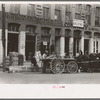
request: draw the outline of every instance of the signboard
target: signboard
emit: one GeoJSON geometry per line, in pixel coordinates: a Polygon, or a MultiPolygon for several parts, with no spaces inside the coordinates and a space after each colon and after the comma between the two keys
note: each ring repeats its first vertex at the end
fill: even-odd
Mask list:
{"type": "Polygon", "coordinates": [[[36,4],[35,10],[36,16],[36,17],[41,18],[43,17],[43,5],[41,4],[36,4]]]}
{"type": "Polygon", "coordinates": [[[47,45],[47,42],[45,41],[43,41],[43,45],[47,45]]]}
{"type": "Polygon", "coordinates": [[[73,19],[73,26],[76,27],[84,27],[84,21],[83,20],[73,19]]]}

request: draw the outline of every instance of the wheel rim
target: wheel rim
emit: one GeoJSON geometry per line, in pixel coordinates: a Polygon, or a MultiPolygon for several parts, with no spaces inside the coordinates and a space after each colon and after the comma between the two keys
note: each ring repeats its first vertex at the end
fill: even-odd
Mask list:
{"type": "Polygon", "coordinates": [[[69,73],[76,73],[78,69],[77,63],[74,61],[70,61],[67,66],[67,69],[69,73]]]}
{"type": "Polygon", "coordinates": [[[54,74],[61,73],[64,71],[65,67],[64,61],[61,59],[54,58],[51,62],[50,69],[51,67],[51,70],[54,74]]]}

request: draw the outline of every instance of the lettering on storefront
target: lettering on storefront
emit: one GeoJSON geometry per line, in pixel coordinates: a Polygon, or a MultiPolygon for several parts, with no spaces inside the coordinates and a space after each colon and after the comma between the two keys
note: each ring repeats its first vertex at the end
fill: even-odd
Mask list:
{"type": "Polygon", "coordinates": [[[58,26],[62,27],[63,26],[63,22],[59,20],[54,20],[41,18],[38,18],[34,16],[27,16],[18,14],[14,14],[6,12],[5,14],[5,18],[13,20],[17,20],[26,21],[30,21],[36,23],[34,24],[39,24],[37,23],[45,25],[58,26]]]}

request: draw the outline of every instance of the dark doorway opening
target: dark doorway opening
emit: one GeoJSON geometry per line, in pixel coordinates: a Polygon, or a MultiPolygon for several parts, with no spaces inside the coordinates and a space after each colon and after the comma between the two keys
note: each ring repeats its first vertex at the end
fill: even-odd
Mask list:
{"type": "Polygon", "coordinates": [[[9,54],[9,52],[18,52],[18,34],[10,33],[8,33],[8,50],[7,54],[9,54]]]}
{"type": "MultiPolygon", "coordinates": [[[[87,54],[89,54],[89,39],[84,39],[84,54],[87,50],[87,54]]],[[[91,49],[91,48],[90,47],[90,49],[91,49]]]]}
{"type": "Polygon", "coordinates": [[[65,37],[65,51],[66,55],[69,55],[69,37],[65,37]]]}
{"type": "Polygon", "coordinates": [[[30,61],[33,55],[35,55],[35,36],[30,35],[26,35],[26,46],[25,50],[26,60],[29,61],[30,61]]]}

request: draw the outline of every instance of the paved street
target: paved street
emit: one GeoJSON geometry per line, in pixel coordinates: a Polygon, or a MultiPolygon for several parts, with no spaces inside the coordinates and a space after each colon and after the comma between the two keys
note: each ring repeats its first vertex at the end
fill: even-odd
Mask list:
{"type": "Polygon", "coordinates": [[[46,73],[36,72],[28,72],[14,73],[0,72],[0,83],[3,84],[1,83],[6,84],[6,83],[9,84],[100,84],[100,72],[88,73],[84,73],[68,74],[69,73],[57,74],[48,73],[44,74],[46,73]]]}

